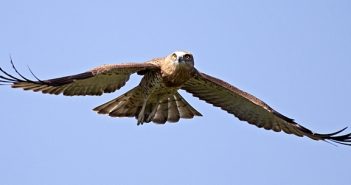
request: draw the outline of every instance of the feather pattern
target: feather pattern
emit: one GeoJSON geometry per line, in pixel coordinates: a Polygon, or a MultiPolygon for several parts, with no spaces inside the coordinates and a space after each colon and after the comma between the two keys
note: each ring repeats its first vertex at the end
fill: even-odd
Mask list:
{"type": "Polygon", "coordinates": [[[190,119],[194,117],[195,116],[201,116],[203,115],[199,112],[188,103],[179,93],[176,93],[165,99],[160,101],[157,106],[155,113],[153,116],[151,120],[156,123],[159,123],[163,124],[168,121],[169,122],[178,122],[181,118],[190,119]]]}
{"type": "Polygon", "coordinates": [[[237,88],[223,81],[203,73],[199,72],[195,77],[191,79],[183,85],[182,89],[192,94],[196,97],[224,110],[238,118],[239,120],[248,122],[248,123],[267,130],[272,130],[278,132],[282,131],[288,134],[293,134],[300,137],[305,136],[315,140],[331,141],[342,144],[350,145],[351,141],[351,134],[338,135],[347,128],[345,128],[336,132],[328,134],[323,134],[315,133],[299,124],[292,119],[285,116],[276,111],[265,103],[252,95],[237,88]]]}
{"type": "MultiPolygon", "coordinates": [[[[156,102],[152,101],[147,102],[145,106],[144,112],[142,112],[144,119],[140,124],[151,122],[162,124],[169,122],[178,122],[181,118],[185,118],[189,119],[195,116],[202,116],[201,114],[182,98],[180,94],[177,93],[156,102]]],[[[95,111],[100,114],[107,114],[112,117],[134,117],[138,118],[142,109],[143,103],[145,99],[144,95],[143,90],[139,85],[131,90],[124,94],[112,100],[93,109],[95,111]]]]}
{"type": "Polygon", "coordinates": [[[0,77],[1,82],[5,84],[11,84],[13,88],[21,88],[24,90],[31,90],[35,92],[41,92],[45,94],[52,94],[57,95],[62,93],[63,95],[70,96],[101,95],[104,93],[110,93],[115,91],[122,87],[128,81],[131,74],[147,70],[160,70],[157,66],[151,63],[135,63],[121,64],[103,65],[83,73],[51,79],[45,80],[39,80],[34,74],[34,77],[38,80],[34,81],[30,80],[18,72],[12,61],[11,62],[13,68],[20,78],[11,75],[1,68],[0,67],[0,71],[3,73],[0,77]]]}

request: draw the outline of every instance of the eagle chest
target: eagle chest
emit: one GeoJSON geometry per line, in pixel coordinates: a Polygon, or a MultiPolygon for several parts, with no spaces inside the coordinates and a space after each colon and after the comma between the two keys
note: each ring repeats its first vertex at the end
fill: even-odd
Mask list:
{"type": "Polygon", "coordinates": [[[183,69],[178,69],[169,74],[162,74],[163,83],[168,87],[180,87],[191,78],[193,77],[193,74],[191,70],[183,69]]]}

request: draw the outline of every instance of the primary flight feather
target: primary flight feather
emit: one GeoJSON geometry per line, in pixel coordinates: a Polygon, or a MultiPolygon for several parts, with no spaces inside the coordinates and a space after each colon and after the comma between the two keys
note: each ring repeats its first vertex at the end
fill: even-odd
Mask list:
{"type": "Polygon", "coordinates": [[[35,81],[28,79],[19,73],[11,61],[13,67],[19,78],[13,75],[0,68],[2,75],[0,75],[0,84],[4,85],[9,84],[14,88],[20,88],[46,94],[73,96],[100,95],[113,92],[121,88],[129,79],[131,74],[136,73],[143,76],[138,86],[135,87],[124,94],[93,109],[100,114],[106,114],[112,117],[136,117],[138,125],[151,122],[162,124],[169,122],[177,122],[182,118],[192,119],[195,116],[203,116],[199,112],[188,103],[178,92],[180,88],[190,93],[194,96],[224,110],[242,120],[261,128],[278,132],[283,131],[289,134],[293,134],[300,137],[305,136],[315,140],[330,141],[346,145],[351,145],[351,133],[343,135],[338,135],[347,128],[328,134],[323,134],[315,133],[276,111],[265,103],[252,95],[237,88],[219,79],[198,71],[194,66],[194,59],[191,53],[182,51],[178,51],[162,58],[156,58],[143,63],[133,63],[106,65],[100,66],[86,72],[74,75],[46,80],[40,80],[34,74],[35,81]]]}

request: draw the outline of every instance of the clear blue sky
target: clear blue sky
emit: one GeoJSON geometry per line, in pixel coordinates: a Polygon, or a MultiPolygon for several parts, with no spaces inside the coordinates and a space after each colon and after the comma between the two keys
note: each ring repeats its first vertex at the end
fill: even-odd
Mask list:
{"type": "MultiPolygon", "coordinates": [[[[270,1],[252,0],[207,2],[182,0],[178,1],[77,1],[1,0],[0,5],[0,65],[10,71],[9,53],[21,72],[29,75],[27,64],[42,79],[83,72],[101,64],[144,61],[156,57],[164,56],[175,50],[188,50],[194,54],[195,64],[199,70],[220,78],[260,98],[279,111],[314,131],[329,132],[351,125],[351,1],[305,0],[270,1]]],[[[136,185],[140,184],[161,185],[213,184],[310,185],[350,184],[351,148],[343,146],[335,147],[329,144],[256,128],[226,113],[182,92],[186,99],[205,116],[191,120],[183,120],[177,124],[136,126],[136,120],[127,118],[119,119],[98,115],[91,109],[121,94],[138,83],[137,76],[118,92],[100,97],[70,97],[45,95],[9,88],[5,86],[0,86],[0,185],[74,185],[78,184],[91,185],[136,185]]]]}

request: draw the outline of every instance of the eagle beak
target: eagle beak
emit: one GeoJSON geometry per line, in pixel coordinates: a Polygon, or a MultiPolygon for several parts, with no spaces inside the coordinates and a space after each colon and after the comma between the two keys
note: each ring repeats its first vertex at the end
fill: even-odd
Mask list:
{"type": "Polygon", "coordinates": [[[179,56],[178,61],[180,63],[185,63],[183,56],[179,56]]]}

